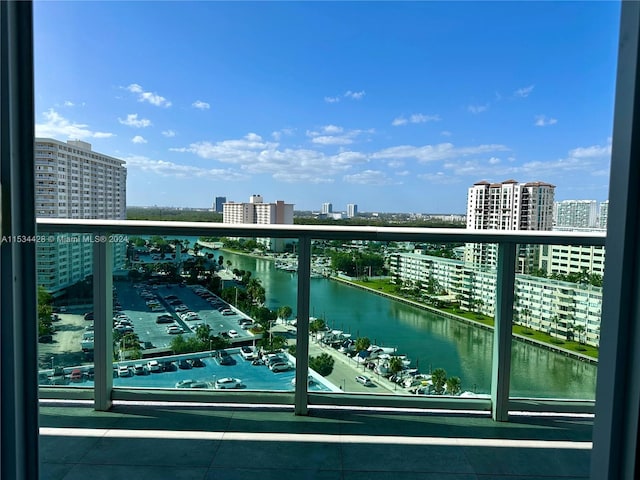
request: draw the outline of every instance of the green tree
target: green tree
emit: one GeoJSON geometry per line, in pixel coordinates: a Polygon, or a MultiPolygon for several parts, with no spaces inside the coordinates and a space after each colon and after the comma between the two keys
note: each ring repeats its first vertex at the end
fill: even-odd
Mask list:
{"type": "Polygon", "coordinates": [[[355,342],[355,348],[357,352],[364,350],[366,350],[371,344],[371,340],[367,337],[358,337],[355,342]]]}
{"type": "Polygon", "coordinates": [[[334,360],[332,356],[326,353],[323,353],[318,356],[309,358],[309,367],[315,371],[319,374],[326,377],[332,373],[334,365],[334,360]]]}
{"type": "Polygon", "coordinates": [[[38,320],[38,336],[53,334],[52,319],[52,314],[53,310],[51,304],[52,300],[52,296],[47,292],[43,286],[38,286],[37,294],[38,300],[37,310],[38,320]]]}
{"type": "Polygon", "coordinates": [[[444,393],[444,387],[446,383],[447,379],[446,372],[443,368],[437,368],[432,371],[431,378],[433,385],[434,390],[436,394],[441,395],[444,393]]]}
{"type": "Polygon", "coordinates": [[[326,323],[323,319],[317,318],[310,322],[309,329],[311,333],[317,333],[326,329],[326,323]]]}
{"type": "Polygon", "coordinates": [[[389,365],[389,371],[390,371],[392,375],[398,373],[403,370],[404,364],[403,366],[402,360],[400,357],[394,356],[390,358],[389,365]]]}
{"type": "Polygon", "coordinates": [[[446,386],[447,394],[450,395],[459,395],[461,391],[461,380],[458,376],[454,376],[449,378],[446,380],[446,386]]]}
{"type": "Polygon", "coordinates": [[[278,317],[282,319],[286,322],[293,312],[290,306],[282,306],[277,310],[278,316],[278,317]]]}

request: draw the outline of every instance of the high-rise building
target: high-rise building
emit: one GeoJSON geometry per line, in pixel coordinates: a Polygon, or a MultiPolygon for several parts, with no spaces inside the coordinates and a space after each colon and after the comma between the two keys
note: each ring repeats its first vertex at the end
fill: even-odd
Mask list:
{"type": "Polygon", "coordinates": [[[358,212],[358,208],[357,204],[348,204],[347,207],[347,217],[350,218],[356,217],[358,212]]]}
{"type": "MultiPolygon", "coordinates": [[[[108,219],[121,220],[126,218],[126,169],[122,160],[93,151],[89,143],[77,140],[64,142],[47,138],[35,138],[35,208],[37,217],[81,219],[108,219]]],[[[52,293],[92,275],[92,242],[90,236],[65,234],[52,236],[52,241],[39,243],[37,251],[38,282],[52,293]]],[[[126,244],[122,242],[114,245],[114,266],[123,266],[126,244]]]]}
{"type": "MultiPolygon", "coordinates": [[[[553,211],[555,186],[544,182],[537,182],[519,183],[514,180],[507,180],[500,183],[478,182],[468,189],[467,218],[467,229],[478,230],[551,230],[553,225],[553,211]]],[[[494,244],[467,244],[465,248],[465,261],[487,266],[494,266],[497,262],[497,251],[494,244]]],[[[537,266],[537,251],[534,247],[521,246],[519,253],[519,271],[525,273],[537,266]]]]}
{"type": "MultiPolygon", "coordinates": [[[[276,224],[293,224],[293,204],[288,204],[280,200],[273,203],[264,203],[261,195],[251,195],[249,203],[242,203],[226,202],[223,207],[223,223],[276,224]]],[[[270,238],[258,238],[257,241],[273,251],[282,251],[284,248],[284,239],[270,238]]]]}
{"type": "Polygon", "coordinates": [[[225,202],[226,204],[226,197],[222,196],[216,196],[214,202],[214,211],[218,213],[222,213],[223,211],[223,206],[225,202]]]}
{"type": "Polygon", "coordinates": [[[332,203],[323,203],[321,213],[326,215],[332,213],[333,211],[332,203]]]}
{"type": "Polygon", "coordinates": [[[599,227],[605,229],[607,228],[608,212],[608,205],[609,201],[607,200],[602,202],[601,201],[599,208],[599,216],[598,221],[599,227]]]}
{"type": "Polygon", "coordinates": [[[566,200],[554,203],[554,224],[559,227],[592,228],[597,226],[597,202],[594,200],[566,200]]]}

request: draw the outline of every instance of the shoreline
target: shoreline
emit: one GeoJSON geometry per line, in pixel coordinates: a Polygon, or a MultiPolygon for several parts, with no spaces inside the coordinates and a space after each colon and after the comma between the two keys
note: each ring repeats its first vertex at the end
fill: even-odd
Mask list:
{"type": "MultiPolygon", "coordinates": [[[[361,289],[426,311],[435,314],[476,327],[486,330],[493,331],[495,327],[487,325],[420,303],[361,285],[335,275],[329,275],[324,278],[332,280],[338,281],[346,285],[361,289]]],[[[584,362],[597,366],[599,364],[598,359],[593,357],[576,352],[533,339],[513,332],[512,335],[515,340],[548,350],[584,362]]],[[[277,257],[272,257],[220,248],[219,250],[235,254],[274,261],[277,257]]]]}

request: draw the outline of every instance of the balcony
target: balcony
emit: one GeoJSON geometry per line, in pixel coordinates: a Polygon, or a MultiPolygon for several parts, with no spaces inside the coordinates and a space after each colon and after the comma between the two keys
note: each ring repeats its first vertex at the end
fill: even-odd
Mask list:
{"type": "MultiPolygon", "coordinates": [[[[284,225],[270,226],[153,222],[38,219],[39,236],[83,239],[93,248],[93,303],[69,311],[94,311],[94,353],[92,361],[81,365],[64,364],[52,354],[50,369],[93,366],[93,384],[40,385],[42,461],[46,473],[71,468],[76,472],[89,472],[98,464],[114,464],[105,468],[114,474],[143,468],[153,473],[161,463],[168,471],[182,471],[185,457],[194,461],[189,468],[216,476],[232,470],[238,479],[257,474],[254,468],[228,464],[227,448],[243,456],[259,450],[269,457],[269,475],[278,473],[286,478],[318,478],[314,475],[353,475],[376,471],[385,476],[400,471],[429,474],[487,475],[497,479],[506,472],[563,478],[587,478],[595,392],[582,398],[550,398],[547,391],[538,396],[515,396],[510,393],[510,382],[501,379],[503,373],[516,370],[528,360],[511,351],[516,340],[512,333],[516,252],[521,244],[556,244],[603,245],[605,236],[546,232],[469,232],[461,230],[386,228],[326,228],[284,225]],[[136,387],[133,378],[114,378],[112,338],[112,293],[115,286],[123,305],[136,298],[127,297],[122,282],[114,281],[111,256],[118,243],[91,241],[97,238],[120,239],[156,235],[185,238],[202,237],[275,238],[296,242],[297,275],[290,286],[297,310],[295,383],[280,390],[267,387],[238,390],[186,390],[167,385],[158,388],[136,387]],[[439,243],[494,243],[501,259],[497,268],[483,270],[482,275],[494,276],[497,288],[495,330],[483,333],[451,319],[452,328],[468,328],[474,338],[486,338],[484,369],[490,373],[486,383],[475,386],[484,393],[475,397],[412,395],[371,372],[376,387],[359,389],[351,382],[360,367],[347,360],[335,361],[345,381],[324,392],[309,387],[306,374],[310,356],[326,350],[310,334],[310,320],[317,314],[318,304],[313,303],[318,283],[313,279],[312,244],[318,240],[439,243]],[[55,458],[59,446],[82,440],[83,461],[78,464],[72,457],[55,458]],[[495,453],[508,446],[511,458],[540,458],[526,467],[495,453]],[[107,458],[133,446],[142,454],[124,461],[107,458]],[[424,451],[443,459],[435,462],[424,462],[424,451]],[[357,457],[368,457],[369,466],[357,465],[357,457]],[[540,428],[557,431],[553,437],[540,433],[540,428]],[[218,454],[206,453],[213,444],[219,444],[218,454]],[[371,458],[371,448],[379,452],[380,463],[371,458]],[[169,459],[161,452],[167,448],[176,454],[169,459]],[[165,439],[176,435],[190,442],[165,439]],[[112,420],[102,423],[106,411],[112,420]],[[319,448],[306,449],[308,441],[319,448]],[[352,459],[341,464],[338,457],[352,459]]],[[[155,295],[177,294],[193,306],[198,301],[189,287],[163,286],[149,287],[155,295]]],[[[422,315],[412,307],[398,307],[397,317],[411,323],[422,315]]],[[[262,264],[253,275],[274,273],[262,264]]],[[[115,365],[135,365],[124,356],[115,365]]],[[[225,258],[240,262],[232,253],[222,252],[225,258]]],[[[213,362],[210,352],[203,352],[205,362],[213,362]]],[[[47,377],[49,366],[40,370],[47,377]]],[[[338,297],[336,303],[350,303],[338,297]]]]}

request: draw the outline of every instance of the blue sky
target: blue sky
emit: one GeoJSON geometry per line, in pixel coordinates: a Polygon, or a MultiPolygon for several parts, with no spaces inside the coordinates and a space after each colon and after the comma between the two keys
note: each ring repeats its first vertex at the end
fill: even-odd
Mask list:
{"type": "Polygon", "coordinates": [[[35,1],[36,135],[64,140],[78,138],[91,143],[95,150],[127,161],[127,205],[209,207],[217,195],[233,201],[247,201],[251,194],[262,194],[266,201],[283,200],[301,210],[319,210],[323,202],[332,202],[336,211],[345,210],[348,203],[357,203],[360,211],[465,213],[467,188],[479,180],[545,181],[556,185],[556,199],[607,199],[620,5],[616,2],[152,2],[77,2],[35,1]]]}

